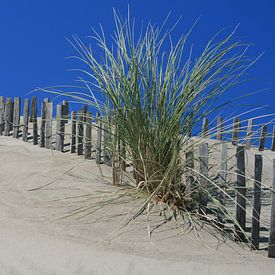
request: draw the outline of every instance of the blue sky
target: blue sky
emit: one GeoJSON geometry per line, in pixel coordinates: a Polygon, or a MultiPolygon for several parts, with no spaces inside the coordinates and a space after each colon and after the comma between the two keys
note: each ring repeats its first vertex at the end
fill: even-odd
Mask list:
{"type": "Polygon", "coordinates": [[[1,94],[5,96],[23,96],[38,86],[71,84],[76,75],[67,69],[78,67],[76,63],[65,58],[75,53],[65,38],[77,33],[81,38],[92,34],[91,27],[98,28],[99,22],[103,25],[107,37],[111,35],[114,27],[113,22],[113,12],[111,8],[115,7],[122,15],[126,15],[129,3],[132,16],[139,20],[150,21],[160,25],[171,10],[170,24],[174,23],[182,15],[182,19],[174,32],[175,37],[186,31],[199,16],[200,20],[190,39],[198,51],[217,31],[224,27],[235,26],[240,23],[237,36],[247,42],[254,43],[248,54],[252,57],[264,52],[264,56],[250,70],[247,78],[252,79],[247,85],[238,88],[238,93],[245,93],[269,87],[269,91],[249,99],[250,104],[268,104],[275,109],[275,1],[270,0],[256,1],[235,0],[225,1],[210,0],[206,1],[200,0],[164,0],[115,1],[107,0],[94,1],[82,0],[66,0],[28,1],[18,0],[10,1],[1,0],[0,9],[0,72],[1,94]]]}

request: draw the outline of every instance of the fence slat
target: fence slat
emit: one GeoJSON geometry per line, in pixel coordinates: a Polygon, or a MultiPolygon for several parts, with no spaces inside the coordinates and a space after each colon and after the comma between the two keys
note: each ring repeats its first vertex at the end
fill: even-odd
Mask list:
{"type": "Polygon", "coordinates": [[[110,150],[108,149],[110,140],[110,134],[109,123],[107,118],[104,119],[103,130],[103,164],[110,166],[112,165],[110,154],[110,150]]]}
{"type": "Polygon", "coordinates": [[[4,132],[5,136],[9,136],[12,129],[12,118],[13,108],[12,99],[13,98],[10,97],[6,98],[5,110],[4,117],[5,123],[5,127],[4,132]]]}
{"type": "Polygon", "coordinates": [[[267,133],[267,125],[265,124],[266,125],[262,125],[261,134],[259,145],[259,151],[264,151],[265,144],[267,133]]]}
{"type": "MultiPolygon", "coordinates": [[[[208,179],[207,181],[208,175],[208,144],[206,143],[203,143],[199,144],[199,171],[201,175],[200,178],[200,184],[204,189],[208,183],[208,179]]],[[[200,204],[202,208],[207,205],[207,197],[204,195],[206,194],[200,194],[200,204]]]]}
{"type": "Polygon", "coordinates": [[[63,152],[64,143],[64,139],[62,117],[62,107],[64,107],[60,104],[57,105],[56,116],[56,128],[55,145],[55,150],[63,152]]]}
{"type": "Polygon", "coordinates": [[[40,148],[44,148],[45,146],[45,132],[46,116],[46,103],[50,101],[49,100],[48,98],[45,98],[42,103],[41,106],[41,124],[40,131],[39,146],[40,148]]]}
{"type": "Polygon", "coordinates": [[[256,154],[255,156],[254,181],[254,189],[253,204],[252,225],[251,232],[251,236],[252,248],[255,249],[259,249],[260,233],[260,222],[261,202],[261,191],[262,171],[262,163],[263,163],[261,155],[256,154]]]}
{"type": "Polygon", "coordinates": [[[236,170],[237,175],[236,188],[236,221],[239,223],[235,225],[235,230],[239,239],[243,241],[247,240],[246,239],[243,231],[245,231],[246,227],[246,191],[245,170],[245,147],[243,146],[237,146],[236,152],[237,168],[237,172],[236,170]]]}
{"type": "Polygon", "coordinates": [[[24,101],[24,110],[23,123],[22,140],[26,142],[27,142],[28,138],[28,130],[29,114],[29,100],[27,97],[24,101]]]}
{"type": "Polygon", "coordinates": [[[205,117],[203,120],[202,130],[201,137],[206,138],[208,137],[208,127],[209,125],[208,118],[205,117]]]}
{"type": "Polygon", "coordinates": [[[271,258],[275,258],[275,159],[273,159],[273,173],[272,184],[271,203],[271,210],[270,229],[269,242],[268,249],[268,257],[271,258]]]}
{"type": "Polygon", "coordinates": [[[275,125],[273,126],[272,137],[272,143],[271,150],[274,151],[275,151],[275,125]]]}
{"type": "Polygon", "coordinates": [[[251,148],[251,139],[252,133],[253,121],[254,120],[250,119],[249,118],[247,127],[246,142],[246,148],[249,149],[251,148]]]}
{"type": "Polygon", "coordinates": [[[37,116],[37,96],[35,96],[32,98],[31,111],[31,120],[33,124],[33,145],[37,145],[38,143],[38,133],[37,116]]]}
{"type": "Polygon", "coordinates": [[[77,155],[83,155],[83,139],[84,129],[83,125],[84,121],[84,114],[83,110],[81,110],[77,112],[77,155]]]}
{"type": "Polygon", "coordinates": [[[46,108],[45,128],[45,147],[48,149],[52,149],[52,121],[53,103],[51,102],[45,102],[46,108]]]}
{"type": "Polygon", "coordinates": [[[217,140],[222,141],[223,129],[223,120],[221,116],[220,115],[217,119],[217,140]]]}
{"type": "Polygon", "coordinates": [[[20,121],[20,112],[21,102],[21,98],[19,97],[15,97],[14,100],[14,106],[13,123],[13,138],[19,138],[20,121]]]}
{"type": "Polygon", "coordinates": [[[89,159],[91,158],[92,146],[92,117],[90,112],[86,112],[86,116],[84,128],[84,157],[85,159],[89,159]]]}
{"type": "Polygon", "coordinates": [[[99,164],[101,163],[101,148],[102,132],[102,124],[101,119],[99,113],[97,113],[96,122],[97,120],[97,132],[96,149],[96,163],[99,164]]]}
{"type": "Polygon", "coordinates": [[[5,106],[5,100],[3,96],[0,96],[0,135],[2,135],[4,130],[4,124],[5,124],[4,120],[5,106]]]}
{"type": "Polygon", "coordinates": [[[233,127],[232,140],[232,144],[234,145],[238,145],[238,136],[240,129],[240,119],[239,117],[235,117],[233,123],[233,127]]]}
{"type": "Polygon", "coordinates": [[[186,153],[185,155],[186,159],[186,181],[185,194],[188,198],[190,195],[193,187],[194,181],[194,174],[192,170],[194,169],[194,147],[192,146],[190,146],[190,148],[186,153]]]}
{"type": "Polygon", "coordinates": [[[72,125],[71,130],[71,145],[70,143],[71,150],[70,148],[71,153],[75,153],[76,151],[76,123],[77,115],[75,111],[72,111],[71,114],[72,125]]]}

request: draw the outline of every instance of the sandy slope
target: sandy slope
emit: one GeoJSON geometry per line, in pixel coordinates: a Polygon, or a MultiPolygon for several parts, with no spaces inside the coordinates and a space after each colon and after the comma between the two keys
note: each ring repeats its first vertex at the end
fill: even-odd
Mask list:
{"type": "MultiPolygon", "coordinates": [[[[245,248],[240,248],[230,242],[222,243],[202,230],[201,232],[204,237],[204,243],[194,241],[195,236],[191,234],[179,236],[173,224],[164,225],[153,234],[150,242],[147,236],[147,216],[141,217],[127,227],[120,229],[123,222],[124,215],[120,216],[120,213],[126,214],[129,210],[129,205],[127,201],[120,201],[120,204],[111,203],[94,213],[94,206],[96,202],[102,201],[102,193],[106,197],[109,191],[114,192],[114,187],[103,184],[99,176],[100,172],[94,161],[86,161],[68,153],[64,154],[40,148],[9,137],[0,137],[0,274],[181,274],[274,274],[275,262],[260,253],[254,253],[245,248]]],[[[153,215],[150,219],[152,225],[159,219],[153,215]]],[[[105,169],[104,174],[108,176],[109,171],[105,169]]]]}

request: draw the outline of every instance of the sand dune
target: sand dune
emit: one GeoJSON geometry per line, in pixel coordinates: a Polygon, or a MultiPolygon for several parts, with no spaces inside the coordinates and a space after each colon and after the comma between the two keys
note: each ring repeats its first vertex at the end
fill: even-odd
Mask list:
{"type": "MultiPolygon", "coordinates": [[[[61,153],[40,148],[9,137],[0,137],[0,199],[1,203],[0,212],[0,274],[182,274],[274,274],[275,266],[275,261],[266,257],[266,253],[258,252],[252,252],[247,248],[242,248],[231,242],[222,243],[201,229],[204,241],[199,243],[192,234],[179,235],[173,223],[166,224],[154,232],[150,241],[148,239],[147,216],[142,216],[126,227],[122,227],[125,216],[131,208],[126,198],[118,203],[109,203],[95,212],[94,206],[102,202],[102,193],[106,198],[109,192],[114,193],[117,189],[107,184],[103,184],[104,179],[100,178],[100,171],[93,160],[89,161],[67,153],[61,153]]],[[[161,218],[153,215],[150,218],[150,225],[154,224],[161,218]]],[[[107,167],[103,172],[107,177],[111,174],[107,167]]]]}

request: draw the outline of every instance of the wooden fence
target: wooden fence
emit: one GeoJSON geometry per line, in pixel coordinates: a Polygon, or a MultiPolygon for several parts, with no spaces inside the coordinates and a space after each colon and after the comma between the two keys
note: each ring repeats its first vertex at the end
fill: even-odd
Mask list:
{"type": "MultiPolygon", "coordinates": [[[[111,155],[106,148],[106,144],[108,140],[108,131],[104,131],[107,124],[99,116],[93,117],[85,105],[78,111],[69,111],[69,105],[66,100],[61,103],[56,105],[55,128],[55,132],[53,132],[53,104],[47,97],[42,101],[39,107],[37,97],[27,98],[23,101],[23,110],[21,110],[21,97],[13,98],[0,96],[0,135],[11,136],[14,138],[22,138],[23,141],[30,142],[42,148],[53,149],[61,152],[65,151],[79,155],[83,155],[85,159],[90,159],[94,158],[97,164],[103,164],[112,166],[113,172],[113,176],[116,182],[121,175],[117,172],[118,167],[124,171],[126,168],[125,161],[121,163],[116,159],[116,155],[111,155]],[[65,133],[65,125],[70,121],[71,124],[70,133],[65,133]],[[70,143],[65,145],[65,135],[70,137],[70,143]],[[97,132],[95,141],[93,142],[92,130],[97,132]],[[38,108],[41,107],[41,115],[38,119],[38,108]],[[30,135],[29,127],[32,122],[32,135],[30,135]],[[69,146],[68,150],[63,149],[69,146]]],[[[235,234],[237,234],[239,240],[246,240],[244,232],[251,232],[252,249],[259,249],[261,233],[260,220],[261,210],[262,188],[261,184],[262,178],[263,164],[262,155],[258,154],[255,155],[253,198],[253,209],[251,225],[251,231],[247,228],[247,213],[246,209],[247,203],[247,191],[245,171],[245,151],[251,148],[252,129],[253,121],[248,119],[246,134],[246,138],[245,142],[239,143],[239,133],[241,129],[241,122],[239,118],[234,118],[231,143],[236,146],[236,160],[237,178],[235,186],[235,199],[236,203],[235,208],[235,217],[239,225],[235,229],[235,234]]],[[[228,131],[224,128],[222,118],[218,117],[215,132],[215,139],[220,142],[220,164],[218,178],[219,187],[226,186],[227,176],[227,143],[223,142],[223,134],[228,131]]],[[[199,154],[198,160],[200,173],[202,182],[208,178],[209,167],[208,166],[209,153],[208,144],[206,143],[200,143],[198,148],[199,154]]],[[[275,257],[275,194],[272,190],[271,194],[271,216],[269,234],[268,257],[275,257]]],[[[194,178],[190,172],[194,167],[194,150],[186,152],[187,169],[186,172],[186,191],[191,190],[194,178]]],[[[262,125],[261,128],[258,148],[259,152],[265,149],[265,142],[268,135],[267,130],[267,125],[262,125]]],[[[202,126],[201,137],[206,138],[214,137],[209,128],[208,119],[204,118],[202,126]]],[[[273,174],[272,189],[275,190],[275,158],[273,161],[273,174]]],[[[274,127],[271,135],[272,139],[271,151],[275,151],[275,146],[274,135],[275,131],[274,127]]],[[[120,150],[126,155],[125,146],[120,144],[120,150]]]]}

